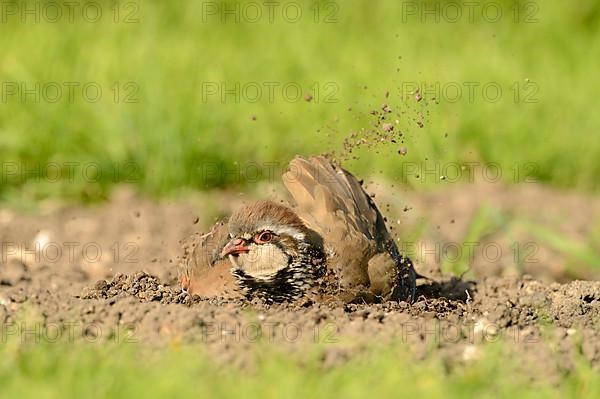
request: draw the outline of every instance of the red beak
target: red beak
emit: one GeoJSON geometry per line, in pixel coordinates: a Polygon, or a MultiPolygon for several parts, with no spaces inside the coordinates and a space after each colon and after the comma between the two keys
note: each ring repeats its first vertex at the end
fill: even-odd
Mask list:
{"type": "Polygon", "coordinates": [[[237,255],[241,253],[245,253],[249,252],[249,247],[245,245],[245,241],[240,238],[234,238],[225,245],[221,253],[221,257],[225,257],[229,255],[237,255]]]}

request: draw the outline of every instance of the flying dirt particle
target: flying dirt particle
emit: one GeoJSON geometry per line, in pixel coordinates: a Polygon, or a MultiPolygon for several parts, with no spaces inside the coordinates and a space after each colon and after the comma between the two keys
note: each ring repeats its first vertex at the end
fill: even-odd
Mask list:
{"type": "Polygon", "coordinates": [[[252,115],[251,118],[252,121],[256,121],[257,119],[256,115],[252,115]]]}
{"type": "Polygon", "coordinates": [[[192,223],[194,224],[194,225],[199,223],[200,219],[201,218],[198,217],[194,218],[192,223]]]}
{"type": "Polygon", "coordinates": [[[445,133],[444,136],[446,139],[448,137],[448,133],[445,133]]]}
{"type": "Polygon", "coordinates": [[[137,211],[133,211],[135,212],[133,213],[136,218],[139,218],[141,215],[141,213],[138,209],[137,211]]]}
{"type": "Polygon", "coordinates": [[[304,98],[305,101],[308,102],[312,101],[313,97],[313,96],[309,93],[305,95],[304,98]]]}
{"type": "Polygon", "coordinates": [[[36,246],[36,247],[43,248],[50,243],[50,237],[52,234],[48,231],[44,230],[40,230],[36,236],[35,237],[33,241],[36,246]]]}
{"type": "Polygon", "coordinates": [[[449,222],[452,224],[456,223],[455,222],[455,219],[453,219],[449,222]]]}
{"type": "Polygon", "coordinates": [[[415,100],[418,102],[422,101],[423,98],[421,94],[417,91],[415,94],[415,100]]]}
{"type": "Polygon", "coordinates": [[[391,113],[392,111],[391,107],[388,106],[390,105],[384,104],[383,104],[381,109],[386,113],[391,113]]]}
{"type": "Polygon", "coordinates": [[[402,147],[398,150],[398,154],[403,155],[403,156],[407,154],[407,152],[408,152],[406,147],[402,147]]]}
{"type": "Polygon", "coordinates": [[[440,175],[440,180],[442,180],[442,181],[446,179],[446,177],[442,175],[441,177],[440,175]]]}
{"type": "Polygon", "coordinates": [[[385,98],[388,98],[389,96],[389,91],[386,91],[385,96],[385,98]]]}
{"type": "Polygon", "coordinates": [[[382,126],[382,127],[385,132],[389,132],[393,131],[394,127],[393,124],[389,123],[384,123],[382,126]]]}

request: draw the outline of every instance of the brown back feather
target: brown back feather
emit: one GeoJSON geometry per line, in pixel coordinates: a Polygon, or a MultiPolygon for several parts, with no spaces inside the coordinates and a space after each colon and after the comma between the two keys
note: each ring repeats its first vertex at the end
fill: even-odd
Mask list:
{"type": "Polygon", "coordinates": [[[385,252],[388,245],[394,245],[387,230],[382,216],[371,199],[354,176],[344,169],[336,167],[323,156],[306,159],[297,157],[290,162],[289,170],[283,176],[284,183],[297,205],[297,212],[310,228],[316,231],[324,238],[326,247],[331,254],[327,265],[341,276],[341,288],[349,290],[369,285],[368,262],[377,253],[385,252]]]}

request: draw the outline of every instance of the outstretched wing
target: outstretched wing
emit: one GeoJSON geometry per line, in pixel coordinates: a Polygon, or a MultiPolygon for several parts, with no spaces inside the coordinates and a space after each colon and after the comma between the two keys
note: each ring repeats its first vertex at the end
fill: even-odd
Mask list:
{"type": "Polygon", "coordinates": [[[297,157],[290,162],[289,169],[283,176],[284,184],[296,203],[298,214],[308,226],[323,237],[328,258],[328,267],[336,273],[340,282],[340,289],[348,292],[350,296],[367,291],[379,297],[398,299],[406,299],[412,296],[414,288],[414,272],[409,261],[401,256],[385,225],[383,218],[373,201],[364,190],[358,180],[349,172],[336,166],[323,156],[307,158],[297,157]],[[399,290],[405,284],[411,293],[399,290]],[[406,274],[406,282],[399,276],[406,274]]]}
{"type": "Polygon", "coordinates": [[[229,298],[241,296],[236,289],[236,282],[230,271],[231,267],[230,261],[220,256],[221,251],[228,240],[228,231],[226,223],[222,221],[214,225],[210,232],[201,236],[194,237],[184,245],[184,257],[179,267],[181,287],[189,293],[205,297],[225,297],[229,298]]]}

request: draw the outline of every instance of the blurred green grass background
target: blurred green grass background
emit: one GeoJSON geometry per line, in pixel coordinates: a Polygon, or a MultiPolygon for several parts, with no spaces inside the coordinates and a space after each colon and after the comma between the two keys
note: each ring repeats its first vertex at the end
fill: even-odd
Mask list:
{"type": "Polygon", "coordinates": [[[436,357],[433,352],[416,362],[405,343],[388,344],[382,348],[372,347],[367,353],[356,355],[333,368],[324,366],[320,360],[327,348],[305,348],[305,355],[286,356],[274,345],[260,345],[247,354],[246,362],[252,364],[244,369],[238,365],[224,367],[221,360],[212,360],[201,345],[181,347],[176,345],[159,351],[150,351],[137,345],[106,343],[101,346],[83,343],[42,343],[35,345],[20,343],[11,337],[0,349],[0,380],[3,384],[3,393],[8,397],[63,398],[89,397],[98,398],[126,398],[137,397],[154,398],[175,397],[180,398],[201,396],[213,398],[247,397],[252,398],[283,398],[334,397],[354,398],[375,397],[404,397],[425,396],[429,398],[461,398],[470,397],[493,398],[596,398],[600,390],[600,385],[595,370],[584,361],[577,360],[571,373],[562,377],[560,384],[552,384],[551,378],[532,381],[529,375],[536,373],[517,362],[503,342],[490,343],[479,347],[477,359],[449,361],[436,357]]]}
{"type": "MultiPolygon", "coordinates": [[[[266,6],[256,24],[249,21],[255,15],[245,2],[122,2],[101,5],[102,16],[96,24],[88,21],[94,10],[83,12],[85,1],[73,10],[74,20],[70,23],[66,6],[58,23],[47,22],[56,15],[46,2],[16,3],[18,10],[4,8],[0,25],[0,81],[3,85],[0,109],[0,155],[4,163],[0,199],[13,202],[34,201],[46,198],[86,201],[105,197],[117,181],[134,181],[140,191],[154,195],[169,195],[185,190],[244,184],[244,178],[205,173],[208,164],[231,169],[237,164],[277,162],[280,170],[293,155],[340,150],[345,136],[368,126],[369,111],[387,103],[396,111],[404,112],[400,119],[408,154],[404,158],[397,154],[400,143],[356,151],[360,158],[345,164],[361,176],[382,172],[389,178],[407,180],[401,163],[494,162],[502,166],[504,179],[512,182],[515,165],[525,174],[527,163],[535,163],[534,178],[554,185],[594,191],[600,187],[600,142],[595,136],[600,125],[597,70],[600,59],[600,4],[593,0],[582,0],[577,6],[564,2],[493,1],[502,14],[497,23],[491,22],[492,10],[483,11],[489,2],[476,3],[472,19],[465,7],[457,23],[445,2],[354,1],[336,2],[294,1],[303,14],[295,24],[293,8],[283,13],[286,1],[275,8],[271,23],[266,6]],[[85,179],[82,172],[57,174],[46,165],[69,162],[95,165],[85,179]],[[417,103],[406,90],[415,83],[447,88],[438,95],[423,91],[425,100],[417,103]],[[86,101],[81,89],[89,82],[103,90],[98,102],[86,101]],[[22,8],[40,6],[40,23],[22,8]],[[440,20],[424,11],[437,5],[442,8],[440,20]],[[72,102],[64,82],[77,82],[72,102]],[[23,87],[34,90],[38,82],[39,103],[33,94],[23,94],[23,87]],[[55,94],[56,85],[62,86],[62,97],[54,103],[55,94]],[[494,86],[503,91],[497,102],[485,97],[495,97],[494,86]],[[235,11],[236,3],[240,14],[225,15],[223,6],[235,11]],[[222,85],[237,92],[222,97],[222,85]],[[425,127],[419,128],[415,122],[422,114],[425,127]],[[494,87],[487,94],[482,90],[486,83],[494,87]],[[274,84],[273,98],[269,96],[268,84],[274,84]],[[476,85],[470,99],[468,84],[476,85]],[[308,93],[314,97],[310,102],[303,100],[308,93]],[[256,86],[263,90],[257,99],[256,86]],[[291,85],[286,97],[284,85],[291,85]],[[217,87],[218,94],[206,92],[217,87]]],[[[413,186],[429,186],[416,180],[413,186]]]]}

